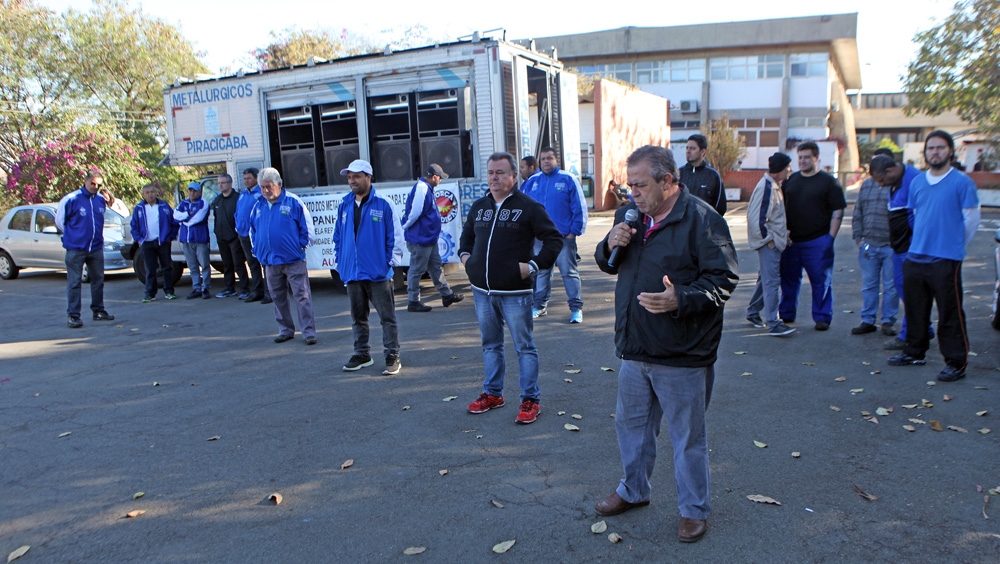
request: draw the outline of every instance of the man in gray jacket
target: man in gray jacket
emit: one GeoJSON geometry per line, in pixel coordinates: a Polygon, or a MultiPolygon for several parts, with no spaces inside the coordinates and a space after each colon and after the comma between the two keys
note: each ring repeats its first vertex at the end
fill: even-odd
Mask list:
{"type": "Polygon", "coordinates": [[[784,336],[796,331],[778,318],[778,305],[780,298],[780,256],[789,243],[783,195],[779,187],[790,173],[790,157],[780,151],[768,158],[769,170],[757,184],[750,198],[747,211],[748,242],[751,248],[757,251],[759,259],[759,273],[754,292],[747,310],[747,320],[756,327],[763,328],[766,320],[770,336],[784,336]],[[762,309],[766,318],[760,318],[762,309]]]}

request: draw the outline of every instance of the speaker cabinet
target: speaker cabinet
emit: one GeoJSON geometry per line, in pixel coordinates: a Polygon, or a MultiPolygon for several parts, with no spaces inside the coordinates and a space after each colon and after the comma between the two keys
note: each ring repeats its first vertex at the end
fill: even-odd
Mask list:
{"type": "Polygon", "coordinates": [[[317,175],[315,149],[300,149],[302,150],[281,151],[283,186],[289,188],[313,187],[317,185],[317,175]]]}
{"type": "Polygon", "coordinates": [[[463,176],[461,139],[457,136],[420,139],[421,169],[421,176],[430,164],[438,164],[451,177],[459,178],[463,176]]]}
{"type": "Polygon", "coordinates": [[[329,185],[347,185],[347,177],[339,172],[348,167],[353,160],[360,158],[359,144],[349,144],[340,146],[328,147],[325,150],[327,180],[329,185]]]}
{"type": "Polygon", "coordinates": [[[375,150],[378,157],[375,177],[375,181],[391,181],[414,180],[412,150],[410,140],[400,140],[398,141],[380,141],[375,143],[375,150]]]}

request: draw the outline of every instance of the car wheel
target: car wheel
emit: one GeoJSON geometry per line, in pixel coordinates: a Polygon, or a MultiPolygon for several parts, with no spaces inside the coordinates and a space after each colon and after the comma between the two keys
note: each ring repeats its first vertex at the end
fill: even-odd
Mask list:
{"type": "Polygon", "coordinates": [[[174,261],[172,264],[172,283],[175,287],[182,277],[186,266],[186,262],[174,261]]]}
{"type": "Polygon", "coordinates": [[[4,251],[0,251],[0,279],[9,280],[17,279],[20,269],[15,264],[10,255],[4,251]]]}
{"type": "Polygon", "coordinates": [[[146,270],[143,257],[141,253],[136,253],[133,259],[133,269],[139,281],[144,285],[146,281],[146,270]]]}
{"type": "Polygon", "coordinates": [[[89,273],[89,269],[85,263],[82,268],[81,278],[81,282],[84,283],[90,283],[91,281],[89,273]]]}

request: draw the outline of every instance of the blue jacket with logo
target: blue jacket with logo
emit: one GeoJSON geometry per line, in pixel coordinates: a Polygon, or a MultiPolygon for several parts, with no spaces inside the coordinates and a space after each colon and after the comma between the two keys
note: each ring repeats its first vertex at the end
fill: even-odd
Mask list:
{"type": "Polygon", "coordinates": [[[302,200],[282,188],[282,193],[273,204],[263,197],[257,200],[250,213],[250,236],[254,255],[262,265],[271,266],[297,263],[305,260],[305,248],[312,242],[312,219],[302,200]]]}
{"type": "Polygon", "coordinates": [[[436,245],[442,229],[441,216],[437,206],[434,190],[424,178],[420,178],[411,190],[407,198],[402,225],[406,242],[416,245],[427,246],[436,245]]]}
{"type": "Polygon", "coordinates": [[[248,237],[250,230],[250,214],[256,202],[260,200],[262,196],[260,187],[258,185],[250,189],[244,189],[239,195],[236,206],[236,230],[239,236],[248,237]]]}
{"type": "Polygon", "coordinates": [[[338,209],[338,217],[334,232],[334,247],[336,269],[344,282],[361,281],[381,282],[390,279],[394,272],[393,267],[402,263],[403,231],[398,217],[395,213],[392,203],[377,194],[373,187],[360,208],[355,203],[355,194],[349,193],[345,196],[338,209]],[[354,226],[356,212],[361,214],[360,223],[355,234],[354,226]]]}
{"type": "Polygon", "coordinates": [[[528,178],[521,187],[521,191],[543,205],[552,221],[563,236],[572,235],[580,236],[585,232],[588,215],[586,202],[581,186],[572,175],[566,173],[557,167],[549,174],[540,171],[528,178]]]}
{"type": "Polygon", "coordinates": [[[80,250],[90,252],[103,248],[104,244],[103,231],[106,202],[103,196],[99,194],[93,195],[82,186],[79,190],[72,192],[61,199],[58,206],[56,216],[56,225],[63,232],[62,241],[63,247],[68,250],[80,250]]]}
{"type": "MultiPolygon", "coordinates": [[[[164,244],[176,239],[178,226],[173,218],[173,210],[169,204],[163,200],[157,199],[159,227],[158,240],[160,244],[164,244]]],[[[141,201],[134,207],[132,218],[130,222],[130,228],[133,239],[140,244],[145,242],[147,238],[146,201],[141,201]]]]}
{"type": "Polygon", "coordinates": [[[210,243],[208,224],[209,204],[202,198],[193,202],[188,199],[183,200],[176,209],[173,216],[180,225],[178,240],[182,243],[197,243],[206,244],[210,243]]]}

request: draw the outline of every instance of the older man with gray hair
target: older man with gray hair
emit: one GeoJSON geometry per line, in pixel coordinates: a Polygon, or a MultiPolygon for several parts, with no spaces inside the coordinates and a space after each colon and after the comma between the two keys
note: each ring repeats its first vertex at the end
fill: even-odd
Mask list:
{"type": "Polygon", "coordinates": [[[312,219],[308,210],[299,198],[283,189],[281,177],[275,168],[264,168],[258,178],[263,197],[256,202],[250,214],[250,235],[254,255],[265,268],[268,288],[274,303],[276,320],[279,326],[279,334],[273,339],[277,344],[293,339],[295,331],[289,301],[289,291],[295,300],[301,329],[307,345],[316,344],[316,332],[308,273],[305,257],[305,249],[313,240],[312,219]]]}

